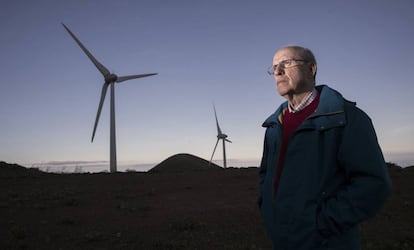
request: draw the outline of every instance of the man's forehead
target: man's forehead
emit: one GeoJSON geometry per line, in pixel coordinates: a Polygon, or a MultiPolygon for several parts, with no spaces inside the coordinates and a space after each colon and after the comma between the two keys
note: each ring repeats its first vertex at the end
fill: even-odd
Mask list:
{"type": "Polygon", "coordinates": [[[273,58],[274,62],[276,60],[283,60],[288,59],[294,57],[296,58],[298,55],[297,51],[291,48],[283,48],[276,52],[273,58]]]}

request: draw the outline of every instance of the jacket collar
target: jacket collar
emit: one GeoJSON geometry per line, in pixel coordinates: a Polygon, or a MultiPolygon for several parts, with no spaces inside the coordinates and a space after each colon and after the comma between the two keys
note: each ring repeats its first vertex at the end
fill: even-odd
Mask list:
{"type": "MultiPolygon", "coordinates": [[[[319,104],[314,114],[311,115],[310,118],[329,115],[336,114],[344,112],[344,101],[346,101],[339,92],[331,88],[326,85],[319,85],[315,87],[320,95],[320,99],[319,104]]],[[[283,115],[287,108],[288,103],[286,101],[279,106],[279,107],[272,115],[268,117],[262,125],[264,127],[270,127],[277,124],[280,124],[280,120],[282,115],[283,115]]]]}

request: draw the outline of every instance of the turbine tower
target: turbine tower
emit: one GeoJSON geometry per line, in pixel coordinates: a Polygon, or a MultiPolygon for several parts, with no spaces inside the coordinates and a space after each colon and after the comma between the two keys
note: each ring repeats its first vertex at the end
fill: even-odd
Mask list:
{"type": "Polygon", "coordinates": [[[96,67],[100,71],[104,78],[104,83],[102,89],[100,100],[93,130],[91,142],[93,142],[98,123],[105,98],[107,90],[109,86],[111,87],[110,100],[110,172],[112,173],[117,171],[116,146],[116,140],[115,117],[115,83],[119,83],[125,81],[133,79],[146,77],[158,74],[157,73],[141,74],[137,75],[117,76],[116,74],[110,73],[108,69],[99,62],[86,48],[69,29],[66,25],[62,23],[63,26],[92,62],[96,67]]]}
{"type": "Polygon", "coordinates": [[[220,140],[222,140],[223,146],[223,167],[226,168],[227,166],[226,156],[225,143],[226,141],[232,143],[229,139],[227,139],[228,136],[221,131],[217,117],[215,106],[213,105],[215,117],[218,134],[217,135],[217,139],[211,158],[209,164],[211,164],[212,160],[218,144],[220,140]]]}

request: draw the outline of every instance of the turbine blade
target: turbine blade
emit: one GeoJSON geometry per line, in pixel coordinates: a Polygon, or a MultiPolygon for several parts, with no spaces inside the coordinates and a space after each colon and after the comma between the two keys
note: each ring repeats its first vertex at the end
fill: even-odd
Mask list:
{"type": "Polygon", "coordinates": [[[228,139],[226,139],[224,140],[230,143],[231,143],[233,142],[228,139]]]}
{"type": "Polygon", "coordinates": [[[102,74],[103,75],[105,76],[110,74],[109,70],[98,61],[86,48],[70,30],[66,25],[62,23],[62,24],[67,31],[76,42],[81,48],[88,57],[102,74]]]}
{"type": "Polygon", "coordinates": [[[108,84],[104,84],[102,88],[101,96],[95,121],[92,137],[91,142],[93,142],[96,130],[99,120],[102,108],[105,98],[108,86],[110,85],[108,84]]]}
{"type": "Polygon", "coordinates": [[[148,74],[132,75],[122,76],[118,77],[116,81],[117,83],[133,79],[146,77],[154,75],[156,75],[159,73],[150,73],[148,74]]]}
{"type": "Polygon", "coordinates": [[[222,132],[219,126],[219,125],[216,112],[215,106],[213,105],[215,116],[216,122],[218,133],[218,135],[222,135],[222,132]]]}
{"type": "Polygon", "coordinates": [[[209,164],[210,166],[211,163],[215,152],[220,139],[217,139],[217,141],[214,148],[211,158],[209,164]]]}

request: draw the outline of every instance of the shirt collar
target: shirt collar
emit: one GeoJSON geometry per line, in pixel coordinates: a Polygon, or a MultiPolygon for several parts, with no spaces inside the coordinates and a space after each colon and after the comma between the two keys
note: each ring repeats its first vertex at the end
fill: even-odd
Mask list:
{"type": "Polygon", "coordinates": [[[312,91],[312,92],[307,95],[299,105],[295,108],[288,104],[288,109],[290,113],[294,113],[298,112],[302,110],[312,102],[316,97],[318,92],[317,91],[314,87],[312,91]]]}

